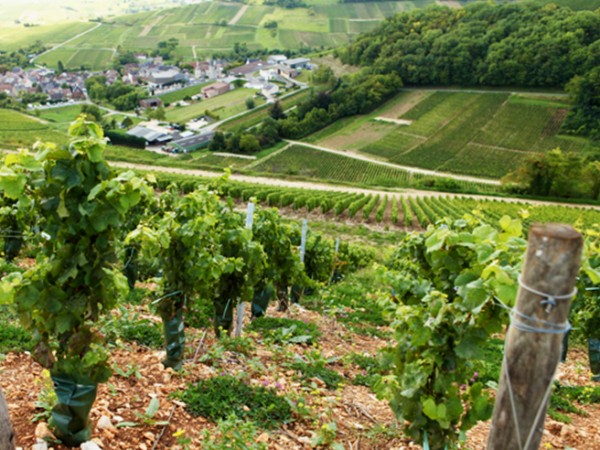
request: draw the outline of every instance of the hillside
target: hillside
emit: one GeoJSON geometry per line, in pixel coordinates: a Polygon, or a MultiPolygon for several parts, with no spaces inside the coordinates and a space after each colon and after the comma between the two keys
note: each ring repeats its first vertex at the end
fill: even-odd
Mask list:
{"type": "Polygon", "coordinates": [[[554,97],[542,96],[534,94],[488,93],[484,91],[407,90],[368,115],[343,119],[305,139],[309,142],[328,148],[368,154],[376,158],[394,163],[441,171],[495,178],[499,178],[517,167],[521,161],[533,152],[545,152],[559,146],[562,150],[591,154],[600,152],[600,146],[585,139],[560,134],[560,128],[569,107],[566,97],[558,95],[554,97]]]}
{"type": "MultiPolygon", "coordinates": [[[[303,48],[318,49],[339,47],[348,43],[352,37],[372,29],[387,17],[401,11],[407,11],[433,4],[434,0],[397,1],[343,4],[335,0],[315,0],[307,2],[307,6],[289,9],[273,5],[233,3],[210,1],[178,7],[108,18],[96,29],[39,58],[38,62],[54,67],[60,59],[67,68],[79,68],[83,63],[95,70],[106,67],[110,62],[118,47],[125,50],[150,51],[156,48],[158,42],[173,38],[179,39],[177,56],[189,60],[214,53],[231,51],[236,43],[245,43],[250,50],[266,49],[295,50],[303,48]],[[265,24],[276,22],[276,28],[266,28],[265,24]]],[[[31,43],[38,39],[51,46],[59,44],[93,27],[93,23],[66,23],[29,28],[11,27],[0,32],[0,49],[11,49],[31,43]]]]}

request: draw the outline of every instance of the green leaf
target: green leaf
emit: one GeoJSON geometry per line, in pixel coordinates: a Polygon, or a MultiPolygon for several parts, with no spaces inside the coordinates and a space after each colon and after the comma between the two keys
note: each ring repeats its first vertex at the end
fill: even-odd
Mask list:
{"type": "Polygon", "coordinates": [[[135,427],[140,426],[140,424],[135,422],[127,421],[123,421],[116,424],[116,428],[135,427]]]}
{"type": "Polygon", "coordinates": [[[104,146],[98,143],[92,145],[87,148],[87,153],[90,161],[93,162],[99,162],[103,161],[103,154],[104,146]]]}
{"type": "Polygon", "coordinates": [[[146,418],[152,418],[158,411],[160,406],[160,402],[158,398],[153,396],[145,412],[145,413],[146,418]]]}
{"type": "Polygon", "coordinates": [[[0,191],[3,191],[8,198],[17,200],[24,192],[27,181],[27,176],[24,174],[15,172],[11,169],[7,167],[2,167],[0,170],[0,191]]]}

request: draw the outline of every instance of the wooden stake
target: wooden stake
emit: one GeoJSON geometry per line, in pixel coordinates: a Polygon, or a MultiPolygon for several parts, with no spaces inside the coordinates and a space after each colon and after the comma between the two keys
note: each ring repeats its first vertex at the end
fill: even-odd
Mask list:
{"type": "Polygon", "coordinates": [[[542,436],[549,391],[560,357],[563,334],[529,330],[525,331],[516,327],[514,322],[519,322],[530,327],[557,330],[567,322],[572,298],[555,299],[556,306],[551,306],[545,297],[533,292],[533,290],[556,296],[566,296],[573,292],[579,270],[583,241],[581,235],[569,226],[558,224],[535,224],[531,227],[525,262],[515,308],[519,314],[513,315],[513,325],[508,329],[505,345],[505,354],[491,428],[486,450],[538,450],[542,436]],[[533,317],[538,320],[527,320],[525,316],[533,317]]]}

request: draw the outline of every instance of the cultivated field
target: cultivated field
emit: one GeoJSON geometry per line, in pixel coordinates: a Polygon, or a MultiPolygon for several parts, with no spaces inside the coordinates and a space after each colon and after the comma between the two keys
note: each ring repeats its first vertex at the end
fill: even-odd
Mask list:
{"type": "Polygon", "coordinates": [[[560,127],[565,117],[569,106],[564,98],[541,97],[534,94],[484,93],[437,91],[423,91],[405,91],[371,114],[342,120],[311,136],[305,140],[330,148],[367,153],[390,162],[436,170],[496,178],[501,177],[514,168],[531,152],[544,152],[560,146],[563,151],[584,152],[592,150],[595,146],[587,140],[560,134],[560,127]]]}
{"type": "Polygon", "coordinates": [[[55,130],[45,123],[17,112],[8,110],[0,109],[0,148],[13,149],[24,147],[29,147],[39,140],[50,141],[60,144],[67,142],[65,134],[55,130]]]}
{"type": "MultiPolygon", "coordinates": [[[[97,29],[40,58],[39,62],[54,66],[60,61],[68,68],[79,68],[83,63],[95,69],[108,65],[112,56],[112,51],[118,47],[142,51],[154,50],[159,42],[172,38],[180,40],[177,55],[189,60],[193,58],[193,47],[198,56],[205,56],[218,51],[230,51],[236,43],[244,43],[251,49],[269,48],[273,49],[326,48],[338,47],[347,43],[353,35],[370,30],[384,19],[398,12],[426,6],[436,2],[429,0],[340,4],[335,0],[324,0],[310,3],[309,7],[288,9],[271,6],[250,4],[247,8],[241,3],[232,3],[208,1],[176,8],[125,15],[106,21],[97,29]],[[275,35],[263,25],[270,21],[276,21],[278,25],[275,35]]],[[[31,29],[19,28],[19,35],[24,30],[27,35],[19,38],[21,43],[34,41],[47,35],[44,26],[31,29]]],[[[49,42],[56,43],[63,42],[81,32],[70,32],[71,27],[65,27],[60,30],[66,34],[61,41],[54,35],[49,42]]],[[[0,35],[0,47],[16,44],[10,40],[10,35],[15,33],[12,29],[6,36],[0,35]]],[[[95,24],[81,22],[78,27],[85,26],[89,28],[95,24]]]]}

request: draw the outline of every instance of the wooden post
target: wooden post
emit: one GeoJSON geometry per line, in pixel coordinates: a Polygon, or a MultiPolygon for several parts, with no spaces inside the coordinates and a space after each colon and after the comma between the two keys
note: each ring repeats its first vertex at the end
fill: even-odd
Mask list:
{"type": "Polygon", "coordinates": [[[8,408],[2,392],[0,389],[0,450],[13,450],[15,447],[14,433],[12,425],[10,419],[8,408]]]}
{"type": "Polygon", "coordinates": [[[581,235],[570,226],[558,224],[534,224],[530,230],[527,252],[511,326],[507,333],[505,344],[505,356],[486,450],[538,450],[541,439],[551,384],[560,358],[563,335],[560,331],[567,322],[571,301],[569,294],[573,292],[579,270],[583,241],[581,235]],[[556,297],[554,307],[546,296],[538,295],[542,292],[556,297]]]}
{"type": "MultiPolygon", "coordinates": [[[[239,302],[237,308],[236,324],[235,333],[235,337],[241,337],[243,330],[243,321],[244,317],[245,305],[243,299],[239,299],[239,302]]],[[[247,212],[246,219],[245,228],[252,230],[254,217],[255,205],[253,202],[249,202],[247,206],[247,212]]]]}

